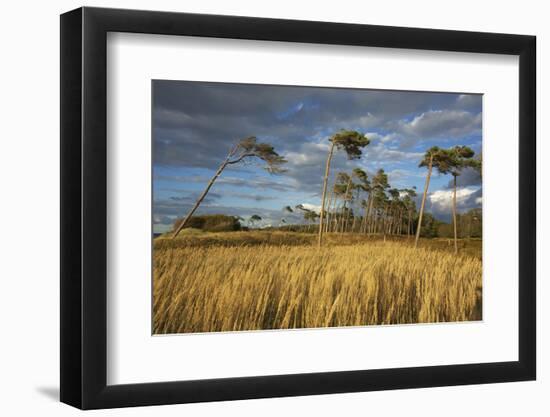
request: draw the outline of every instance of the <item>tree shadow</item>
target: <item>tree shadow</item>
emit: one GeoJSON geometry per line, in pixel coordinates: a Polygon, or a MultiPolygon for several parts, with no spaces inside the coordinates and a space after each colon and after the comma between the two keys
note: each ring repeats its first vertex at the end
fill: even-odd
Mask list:
{"type": "Polygon", "coordinates": [[[60,393],[59,387],[55,386],[48,386],[44,387],[36,387],[36,391],[46,397],[50,399],[50,400],[59,401],[60,393]]]}

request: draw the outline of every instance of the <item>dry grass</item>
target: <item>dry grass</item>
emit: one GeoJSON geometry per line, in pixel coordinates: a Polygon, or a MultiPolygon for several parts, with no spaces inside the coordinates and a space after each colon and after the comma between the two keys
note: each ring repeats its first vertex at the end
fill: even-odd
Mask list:
{"type": "Polygon", "coordinates": [[[480,243],[472,246],[478,249],[478,256],[471,256],[467,250],[456,256],[447,248],[448,242],[423,242],[423,249],[414,250],[408,241],[392,241],[368,240],[361,236],[328,236],[327,246],[319,250],[310,241],[313,237],[306,234],[273,232],[279,236],[264,232],[242,232],[186,237],[172,241],[156,239],[154,253],[154,333],[175,333],[350,326],[480,320],[482,275],[480,243]]]}

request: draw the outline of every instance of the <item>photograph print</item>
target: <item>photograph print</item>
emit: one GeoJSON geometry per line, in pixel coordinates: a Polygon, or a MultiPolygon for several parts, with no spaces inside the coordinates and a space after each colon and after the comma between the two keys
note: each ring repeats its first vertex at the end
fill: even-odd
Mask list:
{"type": "Polygon", "coordinates": [[[482,95],[464,92],[429,92],[164,80],[152,80],[153,202],[152,207],[153,247],[153,334],[250,331],[475,321],[482,320],[482,95]]]}

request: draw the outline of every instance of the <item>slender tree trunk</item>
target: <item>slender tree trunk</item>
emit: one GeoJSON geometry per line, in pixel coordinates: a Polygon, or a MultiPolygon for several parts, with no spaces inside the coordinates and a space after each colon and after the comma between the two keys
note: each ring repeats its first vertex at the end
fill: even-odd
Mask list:
{"type": "MultiPolygon", "coordinates": [[[[328,233],[329,231],[329,227],[331,220],[332,215],[331,210],[331,206],[334,195],[334,187],[330,193],[329,191],[329,194],[327,204],[326,223],[324,232],[328,233]]],[[[321,224],[320,227],[321,229],[321,224]]]]}
{"type": "Polygon", "coordinates": [[[214,176],[212,177],[207,186],[198,199],[193,207],[189,212],[184,219],[177,228],[173,234],[172,238],[176,238],[176,237],[180,232],[187,224],[208,193],[210,189],[216,180],[220,175],[228,164],[230,158],[233,153],[233,149],[228,155],[226,159],[219,167],[214,176]]]}
{"type": "Polygon", "coordinates": [[[335,195],[335,200],[333,206],[333,213],[332,218],[333,216],[333,220],[331,223],[331,232],[336,233],[338,228],[339,222],[339,217],[338,215],[340,206],[339,203],[338,197],[339,196],[335,195]]]}
{"type": "Polygon", "coordinates": [[[388,219],[387,207],[386,206],[383,210],[382,215],[382,228],[381,232],[383,233],[384,241],[384,242],[386,241],[386,237],[387,229],[386,231],[388,219]]]}
{"type": "Polygon", "coordinates": [[[353,221],[352,220],[351,230],[349,230],[353,233],[355,232],[357,221],[357,215],[354,214],[353,221]]]}
{"type": "Polygon", "coordinates": [[[325,174],[323,184],[322,199],[320,217],[320,224],[318,238],[318,247],[321,247],[322,244],[323,226],[326,193],[327,189],[328,178],[330,173],[330,165],[334,150],[334,144],[332,141],[330,148],[328,156],[326,162],[325,170],[325,174]]]}
{"type": "Polygon", "coordinates": [[[399,212],[398,218],[397,229],[396,233],[397,235],[401,235],[402,228],[401,224],[402,218],[401,219],[401,215],[399,212]]]}
{"type": "Polygon", "coordinates": [[[408,215],[407,232],[407,239],[410,239],[411,223],[412,212],[409,208],[408,215]]]}
{"type": "Polygon", "coordinates": [[[367,220],[366,213],[366,207],[363,214],[363,217],[361,221],[360,228],[360,232],[362,233],[366,233],[366,225],[367,227],[366,218],[367,220]]]}
{"type": "Polygon", "coordinates": [[[403,217],[402,210],[400,207],[399,211],[398,220],[398,228],[397,233],[398,235],[402,235],[402,229],[403,217]]]}
{"type": "Polygon", "coordinates": [[[387,208],[384,208],[382,214],[382,221],[381,226],[382,224],[381,232],[383,235],[383,241],[386,242],[387,227],[388,219],[387,208]]]}
{"type": "Polygon", "coordinates": [[[335,224],[334,222],[333,232],[338,233],[340,229],[342,218],[341,214],[342,206],[342,205],[337,206],[336,208],[335,206],[335,224]]]}
{"type": "Polygon", "coordinates": [[[430,156],[428,167],[428,172],[426,178],[425,186],[421,204],[417,228],[415,240],[415,248],[417,248],[420,235],[423,214],[425,206],[425,203],[429,186],[430,179],[432,170],[433,160],[433,156],[430,156]]]}
{"type": "Polygon", "coordinates": [[[327,207],[330,212],[330,222],[326,221],[326,232],[328,233],[332,232],[333,228],[333,224],[335,219],[335,211],[336,201],[337,197],[335,193],[333,193],[333,197],[332,201],[331,206],[327,207]]]}
{"type": "Polygon", "coordinates": [[[341,211],[342,221],[341,232],[343,233],[345,232],[347,228],[347,224],[349,216],[348,217],[349,209],[347,213],[346,210],[347,206],[346,208],[347,201],[349,197],[349,192],[351,185],[351,175],[349,180],[347,184],[346,189],[344,196],[343,206],[341,211]]]}
{"type": "Polygon", "coordinates": [[[359,232],[362,233],[366,233],[366,214],[367,208],[365,207],[364,206],[363,213],[359,227],[359,232]]]}
{"type": "Polygon", "coordinates": [[[366,228],[369,233],[369,229],[373,229],[370,227],[372,222],[371,219],[371,218],[373,215],[372,211],[374,198],[373,198],[372,194],[372,190],[370,194],[369,192],[369,203],[366,216],[367,218],[367,226],[366,228]]]}
{"type": "Polygon", "coordinates": [[[399,235],[401,231],[400,227],[401,219],[400,215],[400,211],[398,209],[397,214],[397,220],[395,228],[395,234],[398,235],[399,235]]]}
{"type": "Polygon", "coordinates": [[[454,233],[454,244],[455,254],[458,253],[457,232],[457,227],[456,206],[456,199],[457,183],[457,179],[456,175],[453,175],[453,203],[452,207],[453,207],[452,213],[453,217],[454,233]]]}
{"type": "MultiPolygon", "coordinates": [[[[351,232],[354,233],[356,228],[357,222],[357,216],[359,212],[359,210],[356,211],[358,212],[354,212],[353,220],[351,228],[351,232]]],[[[360,194],[360,189],[358,189],[357,192],[356,198],[356,202],[359,202],[360,194]]]]}
{"type": "Polygon", "coordinates": [[[327,221],[326,230],[328,232],[333,232],[334,230],[334,225],[336,218],[337,198],[336,194],[335,193],[333,189],[333,197],[331,206],[327,207],[330,212],[330,222],[327,221]]]}

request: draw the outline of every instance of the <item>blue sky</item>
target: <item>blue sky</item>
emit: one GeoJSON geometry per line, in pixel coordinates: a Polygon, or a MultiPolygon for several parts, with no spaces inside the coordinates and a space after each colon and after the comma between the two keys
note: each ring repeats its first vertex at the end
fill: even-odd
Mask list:
{"type": "MultiPolygon", "coordinates": [[[[320,205],[321,186],[330,136],[341,129],[359,130],[371,140],[359,160],[349,161],[342,152],[335,155],[332,165],[332,177],[338,172],[360,167],[371,174],[381,167],[388,173],[391,186],[397,188],[416,187],[421,194],[427,169],[417,167],[426,149],[435,145],[445,148],[457,145],[468,145],[478,154],[481,150],[482,95],[475,94],[415,92],[219,83],[154,80],[153,87],[153,220],[155,233],[170,230],[175,218],[185,215],[234,143],[247,136],[256,136],[258,141],[271,143],[277,152],[288,160],[284,175],[269,175],[257,160],[242,165],[228,167],[215,183],[197,214],[230,214],[247,218],[254,214],[262,216],[261,226],[278,225],[282,218],[291,223],[302,221],[300,214],[288,215],[282,211],[283,206],[303,204],[316,208],[320,205]]],[[[448,221],[450,214],[450,176],[439,176],[436,172],[431,181],[427,210],[442,220],[448,221]]],[[[458,212],[481,206],[481,179],[474,171],[466,171],[458,179],[458,212]]]]}

